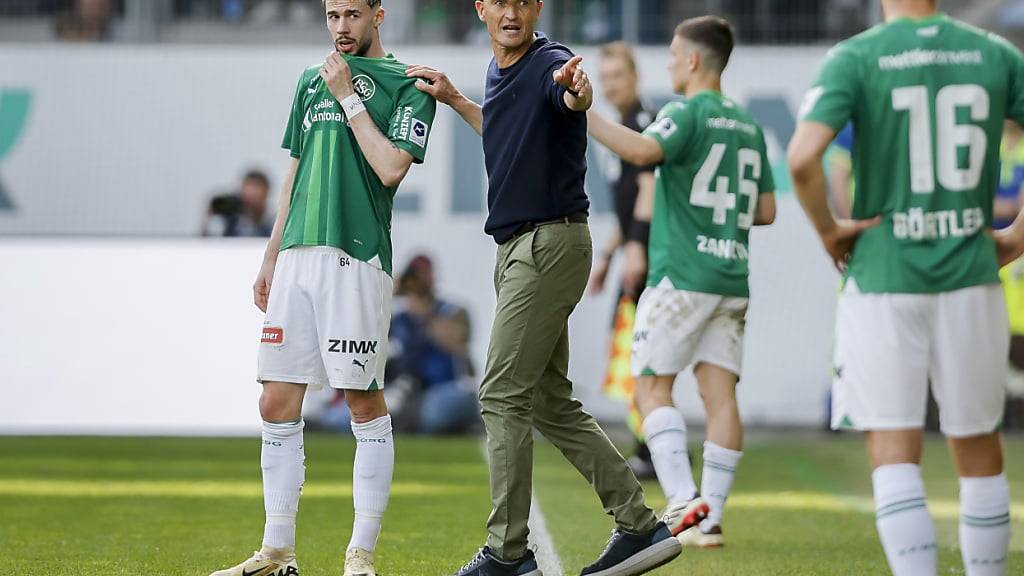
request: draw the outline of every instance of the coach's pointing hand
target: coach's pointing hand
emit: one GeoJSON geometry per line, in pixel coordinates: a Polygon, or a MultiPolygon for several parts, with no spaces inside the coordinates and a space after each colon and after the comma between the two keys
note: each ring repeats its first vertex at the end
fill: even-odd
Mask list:
{"type": "Polygon", "coordinates": [[[554,82],[566,88],[565,102],[570,109],[581,112],[589,109],[593,101],[593,89],[588,76],[580,65],[583,60],[582,56],[575,56],[552,74],[554,82]]]}
{"type": "Polygon", "coordinates": [[[347,62],[338,52],[332,52],[328,56],[319,74],[325,83],[331,93],[339,102],[350,96],[355,92],[352,83],[352,72],[347,62]]]}

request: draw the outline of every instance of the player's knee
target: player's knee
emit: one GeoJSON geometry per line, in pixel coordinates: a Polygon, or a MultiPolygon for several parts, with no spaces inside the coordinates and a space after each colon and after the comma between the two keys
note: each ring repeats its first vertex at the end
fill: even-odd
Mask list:
{"type": "Polygon", "coordinates": [[[287,395],[277,393],[271,389],[265,388],[259,400],[259,408],[262,419],[266,422],[289,422],[297,420],[301,415],[301,406],[296,406],[287,395]]]}
{"type": "Polygon", "coordinates": [[[645,376],[637,378],[635,390],[635,400],[642,415],[648,414],[658,407],[672,405],[672,387],[674,378],[668,377],[661,377],[645,376]]]}
{"type": "Polygon", "coordinates": [[[346,391],[345,395],[352,421],[358,424],[366,423],[378,419],[388,414],[387,406],[382,392],[378,391],[371,392],[351,391],[346,391]]]}
{"type": "Polygon", "coordinates": [[[1001,437],[999,432],[963,438],[950,438],[949,441],[959,476],[964,477],[986,477],[995,476],[1002,473],[1004,468],[1001,437]]]}
{"type": "Polygon", "coordinates": [[[866,434],[868,455],[873,469],[886,465],[901,464],[920,464],[923,446],[923,434],[921,430],[896,430],[894,431],[871,431],[866,434]]]}

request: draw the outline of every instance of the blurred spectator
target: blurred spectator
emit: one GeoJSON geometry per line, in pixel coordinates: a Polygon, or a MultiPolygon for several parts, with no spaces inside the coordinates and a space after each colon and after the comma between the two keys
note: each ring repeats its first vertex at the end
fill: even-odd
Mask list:
{"type": "Polygon", "coordinates": [[[268,176],[260,170],[252,170],[245,174],[238,192],[217,196],[211,199],[202,227],[202,235],[206,237],[214,236],[225,237],[270,237],[273,226],[273,217],[267,210],[270,193],[270,184],[268,176]]]}
{"type": "MultiPolygon", "coordinates": [[[[469,356],[470,320],[466,310],[436,297],[433,266],[429,258],[421,255],[414,258],[397,280],[394,307],[389,339],[389,357],[384,390],[395,430],[425,434],[453,434],[469,432],[479,421],[478,388],[469,356]]],[[[343,394],[339,393],[321,417],[320,425],[335,430],[344,431],[350,428],[350,416],[343,400],[343,394]]]]}
{"type": "Polygon", "coordinates": [[[56,34],[61,40],[71,42],[97,42],[109,39],[112,14],[112,0],[76,0],[73,9],[69,12],[60,14],[55,21],[56,34]]]}
{"type": "MultiPolygon", "coordinates": [[[[629,464],[638,478],[654,477],[654,469],[641,426],[642,419],[633,400],[635,384],[629,370],[629,347],[620,344],[632,341],[633,326],[632,319],[647,278],[647,253],[651,215],[653,211],[655,184],[655,166],[638,167],[619,159],[611,187],[618,224],[601,254],[595,261],[589,283],[589,292],[596,294],[604,290],[611,262],[616,252],[623,252],[623,278],[617,287],[618,293],[612,324],[612,346],[603,391],[610,397],[628,402],[627,422],[637,441],[634,456],[630,457],[629,464]]],[[[618,111],[621,124],[640,133],[654,121],[657,111],[639,95],[639,79],[633,47],[623,41],[602,46],[599,70],[604,97],[618,111]]]]}

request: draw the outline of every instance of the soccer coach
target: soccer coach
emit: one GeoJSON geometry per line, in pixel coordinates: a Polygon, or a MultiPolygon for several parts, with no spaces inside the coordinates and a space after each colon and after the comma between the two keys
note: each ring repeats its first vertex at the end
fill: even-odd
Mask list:
{"type": "Polygon", "coordinates": [[[416,86],[452,108],[482,136],[489,183],[486,231],[499,244],[494,278],[497,306],[480,398],[486,431],[492,502],[487,545],[458,572],[458,576],[538,576],[540,572],[527,541],[532,488],[533,430],[534,426],[559,449],[596,490],[607,513],[614,516],[617,528],[603,555],[582,573],[588,576],[628,576],[645,572],[678,556],[681,547],[645,504],[643,491],[630,469],[595,421],[572,396],[572,382],[567,378],[569,359],[568,319],[587,286],[592,260],[592,243],[587,223],[589,202],[584,190],[587,138],[586,113],[593,101],[593,89],[577,55],[533,30],[544,4],[539,0],[479,0],[474,4],[490,35],[494,57],[487,71],[485,100],[482,107],[463,96],[442,72],[423,66],[410,67],[406,74],[424,79],[416,86]]]}

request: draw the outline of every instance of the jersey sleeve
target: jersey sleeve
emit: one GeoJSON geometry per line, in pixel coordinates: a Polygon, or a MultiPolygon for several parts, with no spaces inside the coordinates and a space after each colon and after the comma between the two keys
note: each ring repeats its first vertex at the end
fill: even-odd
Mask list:
{"type": "Polygon", "coordinates": [[[656,119],[642,134],[657,141],[661,147],[665,161],[671,158],[678,158],[684,155],[693,138],[696,127],[695,115],[693,106],[678,101],[670,103],[663,108],[656,119]]]}
{"type": "Polygon", "coordinates": [[[388,132],[388,138],[396,147],[409,153],[417,164],[422,163],[425,158],[427,147],[436,111],[436,102],[432,97],[416,88],[414,81],[404,83],[397,96],[396,108],[392,116],[388,132]]]}
{"type": "Polygon", "coordinates": [[[1007,104],[1006,117],[1015,121],[1019,124],[1024,125],[1024,57],[1019,50],[1008,42],[1003,43],[1008,63],[1007,104]]]}
{"type": "Polygon", "coordinates": [[[299,158],[301,153],[302,143],[302,131],[304,119],[304,91],[306,83],[306,74],[302,73],[298,82],[282,143],[282,148],[290,151],[290,155],[294,158],[299,158]]]}
{"type": "Polygon", "coordinates": [[[799,115],[801,121],[817,122],[828,125],[838,132],[844,127],[851,117],[856,100],[860,78],[860,70],[854,53],[847,47],[839,45],[830,52],[817,79],[805,96],[799,115]]]}

